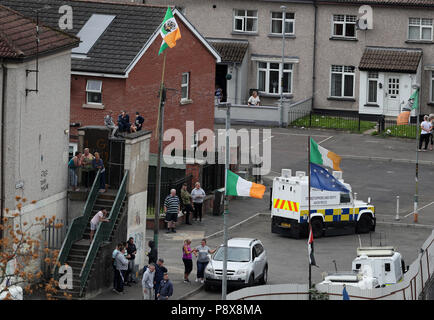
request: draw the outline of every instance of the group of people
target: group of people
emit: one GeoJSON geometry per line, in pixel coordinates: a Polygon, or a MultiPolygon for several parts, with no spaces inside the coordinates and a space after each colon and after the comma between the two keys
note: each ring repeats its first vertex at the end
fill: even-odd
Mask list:
{"type": "Polygon", "coordinates": [[[141,131],[143,127],[144,119],[139,112],[136,112],[135,119],[133,123],[130,122],[130,118],[126,111],[122,110],[120,115],[118,117],[116,126],[113,119],[113,111],[109,110],[107,115],[104,118],[104,122],[105,126],[111,130],[111,137],[115,137],[118,132],[122,133],[124,132],[129,133],[134,132],[141,131]]]}
{"type": "Polygon", "coordinates": [[[184,283],[190,283],[189,276],[193,268],[192,255],[194,254],[197,259],[197,271],[196,282],[204,283],[204,275],[205,269],[209,261],[209,254],[213,254],[217,249],[211,249],[207,246],[206,239],[202,239],[200,245],[194,248],[191,248],[191,239],[186,239],[183,246],[182,253],[183,253],[182,258],[184,265],[184,283]]]}
{"type": "Polygon", "coordinates": [[[191,226],[190,220],[190,216],[193,212],[193,220],[196,221],[202,222],[202,208],[206,193],[201,187],[200,183],[196,181],[195,188],[190,192],[192,193],[188,192],[186,183],[183,184],[181,191],[181,201],[176,194],[176,189],[171,189],[170,193],[165,199],[164,204],[165,220],[167,223],[167,233],[176,233],[176,224],[178,217],[179,212],[182,211],[185,216],[185,223],[191,226]]]}
{"type": "Polygon", "coordinates": [[[433,137],[434,131],[433,133],[434,125],[434,114],[429,115],[431,116],[426,115],[424,116],[424,120],[421,124],[420,126],[421,130],[419,142],[419,147],[418,151],[422,151],[422,145],[424,142],[424,147],[423,151],[427,151],[429,144],[429,150],[432,151],[433,149],[433,143],[434,145],[433,137]]]}
{"type": "Polygon", "coordinates": [[[96,174],[97,170],[101,169],[100,176],[100,180],[99,191],[104,193],[107,189],[105,174],[105,169],[103,161],[100,156],[99,152],[95,152],[93,156],[88,149],[90,148],[85,148],[83,153],[76,151],[74,156],[70,160],[68,163],[69,173],[69,184],[71,188],[75,191],[79,191],[78,184],[78,170],[81,169],[82,175],[82,180],[85,188],[89,188],[92,184],[96,174]]]}

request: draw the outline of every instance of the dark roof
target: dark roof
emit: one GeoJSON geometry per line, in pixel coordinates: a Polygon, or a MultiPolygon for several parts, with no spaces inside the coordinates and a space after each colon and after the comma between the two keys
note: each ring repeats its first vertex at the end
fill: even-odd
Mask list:
{"type": "Polygon", "coordinates": [[[333,3],[340,4],[344,3],[347,4],[353,4],[360,5],[365,4],[372,5],[397,6],[405,6],[428,7],[434,7],[434,0],[317,0],[319,4],[324,3],[333,3]]]}
{"type": "Polygon", "coordinates": [[[9,59],[23,59],[30,58],[36,55],[37,51],[42,55],[66,49],[70,49],[78,46],[79,42],[78,38],[57,30],[40,24],[39,29],[39,50],[37,50],[36,33],[36,23],[17,12],[1,5],[0,6],[0,58],[9,59]]]}
{"type": "Polygon", "coordinates": [[[87,54],[88,59],[72,59],[72,71],[93,72],[115,74],[124,74],[127,68],[157,29],[163,20],[167,7],[124,3],[99,2],[70,0],[0,0],[0,4],[10,7],[29,17],[35,17],[34,9],[39,9],[49,4],[51,8],[40,11],[39,16],[41,21],[52,27],[58,27],[59,20],[62,15],[58,13],[60,6],[65,5],[71,6],[73,10],[73,29],[65,32],[76,35],[93,14],[115,15],[116,17],[107,28],[87,54]]]}
{"type": "Polygon", "coordinates": [[[247,40],[220,39],[212,38],[207,38],[207,40],[218,52],[221,57],[221,63],[241,63],[247,51],[249,44],[247,40]]]}
{"type": "Polygon", "coordinates": [[[359,70],[366,71],[402,72],[403,73],[416,73],[422,54],[422,49],[395,48],[373,47],[366,47],[361,59],[359,66],[359,70]]]}

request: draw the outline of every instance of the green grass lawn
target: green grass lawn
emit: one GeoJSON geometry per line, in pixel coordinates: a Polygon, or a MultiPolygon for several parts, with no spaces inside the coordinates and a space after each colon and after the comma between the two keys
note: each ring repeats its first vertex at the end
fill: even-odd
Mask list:
{"type": "Polygon", "coordinates": [[[303,127],[307,127],[322,128],[343,130],[355,132],[363,132],[367,130],[375,128],[376,122],[360,120],[360,131],[359,128],[359,120],[355,118],[335,117],[331,116],[317,115],[313,114],[310,120],[310,116],[308,115],[297,120],[291,123],[290,126],[303,127]]]}
{"type": "Polygon", "coordinates": [[[385,131],[381,133],[382,135],[386,136],[390,136],[408,138],[415,139],[417,135],[417,126],[415,125],[396,125],[388,127],[387,127],[385,131]]]}

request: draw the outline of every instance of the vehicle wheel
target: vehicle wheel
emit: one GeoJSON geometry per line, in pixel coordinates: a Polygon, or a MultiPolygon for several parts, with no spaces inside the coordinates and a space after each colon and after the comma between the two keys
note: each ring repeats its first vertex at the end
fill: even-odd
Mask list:
{"type": "Polygon", "coordinates": [[[356,232],[359,233],[368,233],[370,230],[371,232],[372,224],[372,218],[366,213],[362,215],[357,223],[356,232]]]}
{"type": "Polygon", "coordinates": [[[314,239],[316,239],[322,237],[324,232],[323,229],[323,223],[320,219],[316,218],[317,219],[312,219],[311,226],[312,226],[312,230],[314,239]]]}
{"type": "Polygon", "coordinates": [[[254,286],[254,277],[253,273],[252,273],[249,278],[248,285],[249,287],[254,286]]]}
{"type": "Polygon", "coordinates": [[[267,283],[268,279],[268,268],[267,264],[264,268],[260,283],[263,285],[265,285],[267,283]]]}

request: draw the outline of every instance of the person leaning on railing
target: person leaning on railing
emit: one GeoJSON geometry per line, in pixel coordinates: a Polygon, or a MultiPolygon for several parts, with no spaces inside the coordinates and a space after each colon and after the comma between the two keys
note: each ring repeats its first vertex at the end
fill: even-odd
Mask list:
{"type": "Polygon", "coordinates": [[[100,154],[97,152],[95,152],[95,156],[93,160],[92,161],[92,166],[94,170],[101,170],[100,173],[100,182],[99,191],[102,192],[106,192],[105,175],[105,169],[103,161],[100,157],[100,154]]]}

